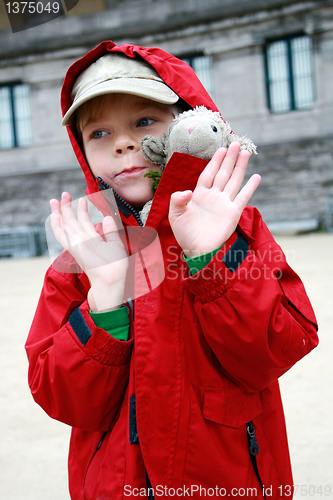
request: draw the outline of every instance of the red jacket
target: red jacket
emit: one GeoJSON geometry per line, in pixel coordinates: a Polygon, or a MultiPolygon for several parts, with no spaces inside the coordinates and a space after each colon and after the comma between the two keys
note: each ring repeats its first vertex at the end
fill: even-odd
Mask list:
{"type": "MultiPolygon", "coordinates": [[[[261,484],[268,488],[270,498],[290,498],[292,479],[283,412],[277,379],[295,363],[317,345],[316,320],[302,283],[286,262],[284,254],[271,235],[256,209],[249,207],[244,210],[236,232],[202,271],[190,278],[168,221],[168,210],[171,193],[177,190],[193,189],[206,161],[175,153],[167,165],[154,198],[147,225],[157,230],[161,242],[165,266],[165,277],[160,285],[135,300],[130,341],[118,341],[93,323],[86,300],[89,284],[85,273],[59,272],[51,266],[46,275],[44,286],[26,346],[30,364],[29,383],[34,398],[50,416],[73,427],[69,456],[69,481],[72,500],[110,500],[147,495],[147,474],[156,498],[167,496],[218,498],[231,495],[254,496],[248,488],[257,488],[257,497],[262,498],[261,484]],[[250,446],[260,452],[251,456],[250,446]]],[[[128,55],[139,54],[153,66],[164,80],[189,106],[204,105],[213,110],[217,109],[192,71],[179,60],[159,49],[146,49],[132,45],[116,46],[111,42],[104,42],[70,67],[63,86],[62,107],[64,114],[70,105],[70,92],[77,75],[96,59],[108,51],[121,51],[128,55]]],[[[74,131],[69,129],[70,139],[87,180],[87,193],[98,192],[98,183],[93,177],[76,140],[74,131]]],[[[129,226],[138,224],[134,216],[126,214],[122,221],[129,226]]],[[[73,265],[70,256],[63,254],[61,258],[68,261],[68,268],[73,265]]]]}

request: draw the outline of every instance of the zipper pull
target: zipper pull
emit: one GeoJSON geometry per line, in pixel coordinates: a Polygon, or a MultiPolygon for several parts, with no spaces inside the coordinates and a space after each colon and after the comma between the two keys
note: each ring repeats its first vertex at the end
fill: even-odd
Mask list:
{"type": "Polygon", "coordinates": [[[252,456],[256,456],[259,452],[259,447],[257,441],[255,437],[255,428],[252,422],[253,421],[251,421],[246,424],[246,427],[249,439],[249,445],[250,453],[252,456]]]}

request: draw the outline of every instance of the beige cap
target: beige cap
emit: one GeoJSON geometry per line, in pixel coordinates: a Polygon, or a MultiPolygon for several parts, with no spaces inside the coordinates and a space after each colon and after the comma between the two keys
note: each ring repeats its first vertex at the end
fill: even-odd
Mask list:
{"type": "Polygon", "coordinates": [[[152,66],[142,60],[130,58],[122,54],[114,53],[103,56],[91,65],[79,76],[74,85],[71,96],[72,98],[72,104],[62,120],[62,125],[71,125],[75,124],[75,112],[80,105],[97,96],[110,93],[125,93],[139,96],[165,104],[171,105],[176,103],[180,97],[169,87],[164,82],[159,76],[152,66]]]}

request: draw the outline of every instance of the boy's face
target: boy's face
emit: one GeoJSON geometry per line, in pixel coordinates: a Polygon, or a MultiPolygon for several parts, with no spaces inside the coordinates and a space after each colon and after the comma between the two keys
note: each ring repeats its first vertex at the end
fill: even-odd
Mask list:
{"type": "Polygon", "coordinates": [[[146,202],[152,198],[152,180],[143,176],[150,170],[161,172],[161,168],[146,161],[140,148],[140,140],[147,134],[158,136],[164,134],[174,117],[168,106],[140,97],[127,94],[111,94],[105,107],[98,116],[84,126],[82,134],[84,149],[88,163],[95,177],[99,176],[106,182],[133,207],[140,210],[146,202]]]}

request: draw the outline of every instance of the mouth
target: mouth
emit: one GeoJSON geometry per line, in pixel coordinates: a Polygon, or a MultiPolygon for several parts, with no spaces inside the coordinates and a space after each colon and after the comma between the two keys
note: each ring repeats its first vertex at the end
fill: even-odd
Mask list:
{"type": "Polygon", "coordinates": [[[143,171],[147,169],[147,167],[139,167],[133,166],[135,167],[127,168],[125,169],[115,176],[118,178],[134,177],[140,175],[143,171]]]}

